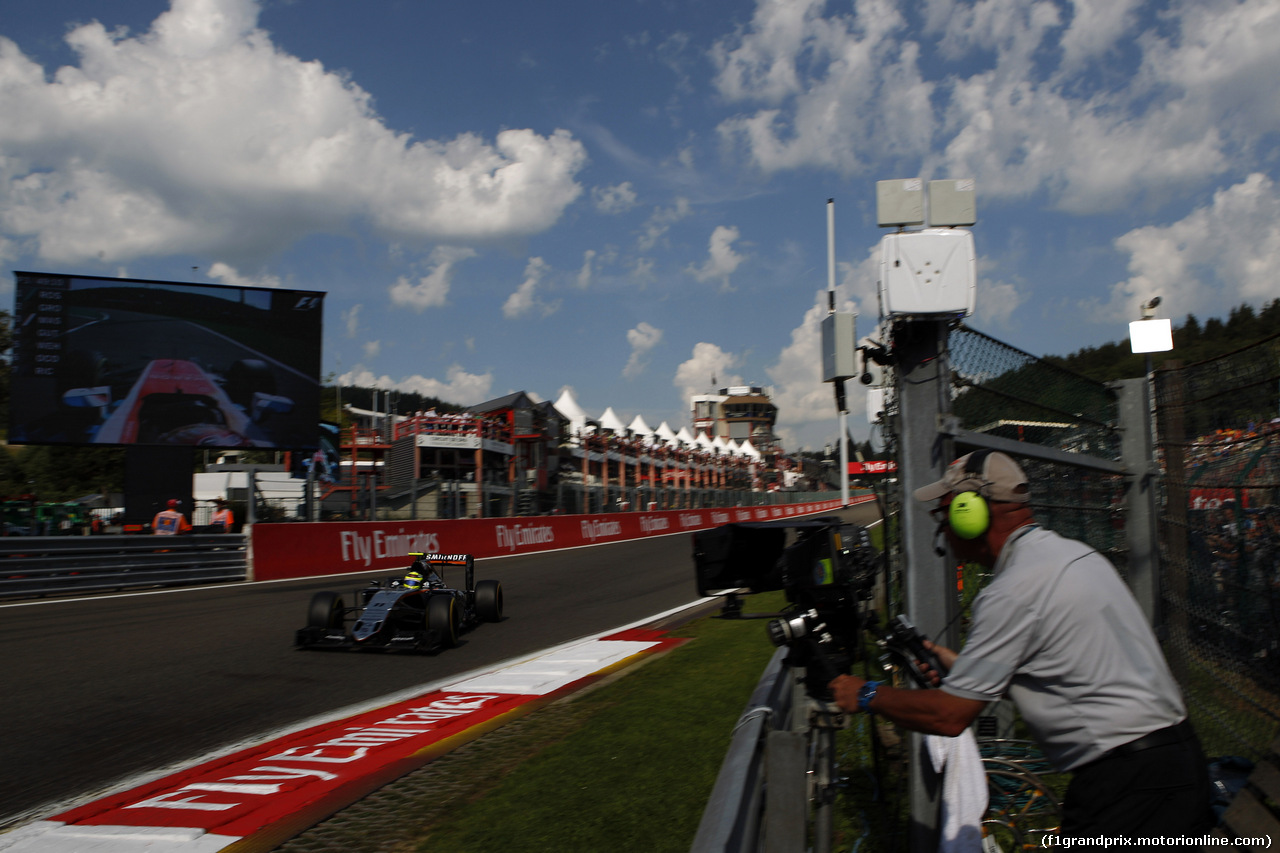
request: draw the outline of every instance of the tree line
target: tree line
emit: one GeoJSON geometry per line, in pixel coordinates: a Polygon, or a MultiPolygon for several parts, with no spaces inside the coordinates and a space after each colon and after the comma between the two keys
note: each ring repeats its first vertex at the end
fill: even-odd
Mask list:
{"type": "MultiPolygon", "coordinates": [[[[1153,368],[1175,359],[1184,364],[1192,364],[1221,356],[1280,334],[1280,299],[1274,299],[1257,311],[1247,303],[1231,309],[1225,321],[1215,317],[1202,322],[1193,314],[1188,314],[1181,324],[1173,326],[1174,350],[1151,354],[1153,368]]],[[[1131,353],[1128,339],[1082,349],[1066,356],[1045,356],[1046,360],[1092,379],[1103,382],[1146,375],[1145,355],[1131,353]]]]}

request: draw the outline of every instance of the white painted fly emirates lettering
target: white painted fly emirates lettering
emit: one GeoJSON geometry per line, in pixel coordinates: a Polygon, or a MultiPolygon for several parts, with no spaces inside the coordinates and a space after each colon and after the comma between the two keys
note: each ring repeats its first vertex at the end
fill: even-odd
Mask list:
{"type": "Polygon", "coordinates": [[[360,562],[367,566],[372,565],[372,561],[396,557],[402,557],[413,552],[427,552],[440,550],[439,534],[433,533],[405,533],[402,527],[398,533],[387,533],[379,529],[366,536],[352,530],[340,531],[340,549],[343,562],[360,562]]]}
{"type": "Polygon", "coordinates": [[[669,520],[664,517],[654,517],[641,515],[639,519],[642,531],[646,533],[670,529],[669,520]]]}
{"type": "Polygon", "coordinates": [[[296,784],[284,789],[290,783],[340,780],[342,767],[365,758],[380,748],[431,732],[439,723],[472,713],[500,696],[496,694],[461,694],[435,700],[424,706],[410,708],[394,716],[365,727],[349,727],[344,733],[318,743],[290,748],[266,758],[245,772],[208,781],[192,782],[125,807],[129,809],[149,808],[219,812],[237,808],[249,802],[249,798],[275,795],[295,790],[296,784]]]}
{"type": "Polygon", "coordinates": [[[498,547],[513,551],[522,546],[544,544],[554,542],[555,538],[553,528],[549,526],[523,526],[518,524],[511,527],[503,525],[497,525],[495,529],[498,547]]]}
{"type": "Polygon", "coordinates": [[[691,513],[682,513],[679,517],[682,528],[701,527],[703,523],[701,514],[691,513]]]}
{"type": "Polygon", "coordinates": [[[620,522],[615,521],[583,520],[581,524],[582,538],[592,541],[597,539],[621,535],[622,531],[620,522]]]}
{"type": "Polygon", "coordinates": [[[711,512],[711,521],[712,525],[720,525],[730,523],[731,519],[730,515],[728,513],[720,512],[711,512]]]}

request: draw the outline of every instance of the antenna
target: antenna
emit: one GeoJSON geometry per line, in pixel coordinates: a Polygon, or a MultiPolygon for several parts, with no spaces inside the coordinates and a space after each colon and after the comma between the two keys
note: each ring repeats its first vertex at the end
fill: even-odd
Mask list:
{"type": "Polygon", "coordinates": [[[821,322],[821,338],[823,365],[823,381],[832,383],[837,406],[841,454],[841,487],[842,505],[849,506],[848,465],[848,438],[847,423],[848,409],[845,391],[845,380],[856,374],[856,313],[838,313],[836,309],[835,286],[834,215],[834,199],[827,200],[828,278],[828,314],[821,322]]]}

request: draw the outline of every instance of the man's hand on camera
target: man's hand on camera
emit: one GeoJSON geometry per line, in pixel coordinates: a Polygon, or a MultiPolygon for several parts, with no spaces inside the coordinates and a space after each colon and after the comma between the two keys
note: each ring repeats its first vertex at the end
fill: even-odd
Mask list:
{"type": "MultiPolygon", "coordinates": [[[[947,671],[951,669],[958,655],[953,650],[925,639],[923,643],[926,649],[930,651],[937,657],[939,662],[947,671]]],[[[920,673],[935,687],[939,686],[944,673],[939,673],[925,662],[917,660],[915,664],[920,673]]]]}

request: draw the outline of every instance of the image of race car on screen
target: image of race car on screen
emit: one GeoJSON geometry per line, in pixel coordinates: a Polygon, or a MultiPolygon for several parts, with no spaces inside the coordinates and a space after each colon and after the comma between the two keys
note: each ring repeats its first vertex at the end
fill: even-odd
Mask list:
{"type": "Polygon", "coordinates": [[[130,385],[120,385],[91,354],[75,354],[70,368],[96,380],[91,384],[73,384],[60,395],[63,406],[86,413],[79,419],[86,441],[98,444],[182,445],[212,447],[271,447],[277,444],[267,429],[271,416],[292,411],[293,400],[277,394],[273,375],[267,363],[258,359],[238,359],[223,373],[214,372],[189,359],[152,359],[130,385]]]}
{"type": "Polygon", "coordinates": [[[475,581],[473,556],[415,552],[408,555],[413,561],[404,572],[372,582],[354,593],[355,606],[347,606],[342,595],[329,591],[315,592],[308,607],[306,626],[296,632],[295,645],[302,649],[360,650],[434,652],[457,645],[460,635],[483,622],[500,622],[503,618],[503,590],[498,580],[475,581]],[[445,581],[446,569],[463,572],[463,586],[458,589],[445,581]]]}

